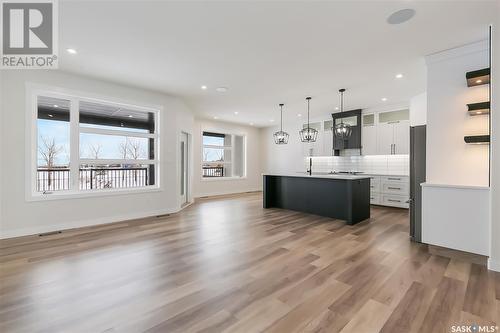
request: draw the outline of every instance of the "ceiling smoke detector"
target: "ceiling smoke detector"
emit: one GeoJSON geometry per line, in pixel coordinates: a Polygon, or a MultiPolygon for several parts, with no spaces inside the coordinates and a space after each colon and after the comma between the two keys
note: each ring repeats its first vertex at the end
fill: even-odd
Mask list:
{"type": "Polygon", "coordinates": [[[226,87],[217,87],[215,90],[220,93],[224,93],[228,91],[228,88],[226,87]]]}
{"type": "Polygon", "coordinates": [[[406,22],[413,18],[417,12],[413,9],[407,8],[408,9],[403,9],[395,12],[390,15],[387,19],[387,23],[393,25],[401,24],[406,22]]]}

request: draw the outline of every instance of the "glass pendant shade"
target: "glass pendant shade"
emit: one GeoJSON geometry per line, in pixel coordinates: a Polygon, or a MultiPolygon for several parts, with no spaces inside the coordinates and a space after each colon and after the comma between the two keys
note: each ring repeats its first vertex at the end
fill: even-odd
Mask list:
{"type": "Polygon", "coordinates": [[[284,104],[279,104],[280,108],[281,116],[280,115],[281,123],[280,131],[275,132],[273,135],[275,144],[286,144],[288,143],[289,135],[288,133],[283,131],[283,108],[284,104]]]}
{"type": "Polygon", "coordinates": [[[339,124],[335,125],[334,129],[334,133],[336,137],[342,139],[346,139],[351,136],[352,132],[351,126],[342,122],[339,124]]]}
{"type": "Polygon", "coordinates": [[[303,128],[299,133],[300,138],[302,142],[308,142],[306,143],[312,142],[316,142],[318,131],[310,126],[309,118],[310,110],[310,103],[311,97],[306,97],[307,103],[307,110],[308,118],[307,127],[303,128]]]}
{"type": "Polygon", "coordinates": [[[306,127],[299,131],[299,135],[302,142],[315,142],[317,138],[318,131],[315,129],[310,127],[306,127]]]}
{"type": "Polygon", "coordinates": [[[280,130],[281,131],[278,131],[273,134],[274,138],[274,142],[277,144],[288,144],[289,134],[285,132],[280,130]]]}
{"type": "Polygon", "coordinates": [[[340,123],[335,125],[333,128],[334,133],[335,137],[336,137],[340,139],[346,139],[350,137],[352,133],[352,129],[350,125],[343,122],[342,114],[344,110],[344,95],[345,89],[341,89],[339,90],[340,94],[340,112],[341,114],[340,123]]]}

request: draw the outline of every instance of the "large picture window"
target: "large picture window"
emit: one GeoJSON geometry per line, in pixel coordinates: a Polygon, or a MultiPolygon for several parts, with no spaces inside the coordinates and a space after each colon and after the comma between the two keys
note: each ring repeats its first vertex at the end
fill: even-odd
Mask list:
{"type": "Polygon", "coordinates": [[[158,121],[158,110],[149,108],[94,100],[82,97],[68,96],[46,92],[36,92],[33,96],[36,117],[33,153],[36,161],[32,189],[35,194],[70,193],[78,192],[85,193],[158,187],[159,162],[157,149],[159,144],[158,121]]]}
{"type": "Polygon", "coordinates": [[[204,131],[202,135],[202,177],[206,178],[229,177],[236,178],[245,176],[245,137],[242,135],[228,134],[204,131]]]}

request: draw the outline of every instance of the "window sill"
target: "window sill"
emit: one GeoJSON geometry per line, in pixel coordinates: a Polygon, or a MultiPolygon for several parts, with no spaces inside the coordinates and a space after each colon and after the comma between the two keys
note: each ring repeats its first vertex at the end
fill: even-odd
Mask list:
{"type": "Polygon", "coordinates": [[[243,177],[205,177],[201,177],[201,181],[211,182],[218,181],[230,181],[241,180],[245,180],[248,178],[245,176],[243,177]]]}
{"type": "Polygon", "coordinates": [[[149,187],[143,187],[131,189],[117,189],[97,190],[75,191],[70,191],[52,192],[51,194],[33,193],[26,198],[27,201],[35,201],[58,200],[88,198],[108,196],[117,196],[139,194],[161,192],[162,188],[155,186],[149,187]]]}

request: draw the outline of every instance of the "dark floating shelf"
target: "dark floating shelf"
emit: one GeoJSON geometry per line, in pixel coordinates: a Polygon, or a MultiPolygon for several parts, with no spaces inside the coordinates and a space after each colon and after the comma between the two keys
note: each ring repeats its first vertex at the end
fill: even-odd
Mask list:
{"type": "Polygon", "coordinates": [[[490,102],[479,102],[481,103],[477,103],[467,104],[468,110],[469,115],[473,116],[480,115],[489,114],[490,112],[490,102]]]}
{"type": "Polygon", "coordinates": [[[464,141],[468,144],[489,144],[490,140],[490,135],[477,135],[473,136],[466,136],[464,137],[464,141]]]}
{"type": "Polygon", "coordinates": [[[471,87],[490,83],[490,68],[486,68],[478,70],[469,72],[466,73],[467,85],[469,87],[471,87]]]}

